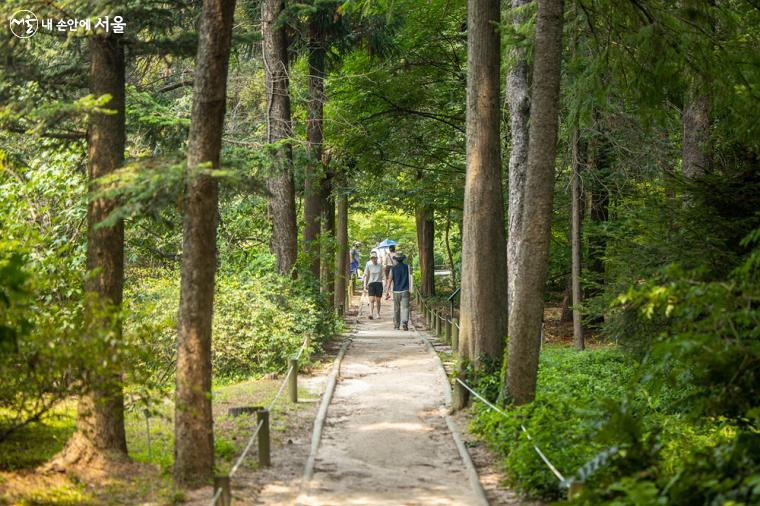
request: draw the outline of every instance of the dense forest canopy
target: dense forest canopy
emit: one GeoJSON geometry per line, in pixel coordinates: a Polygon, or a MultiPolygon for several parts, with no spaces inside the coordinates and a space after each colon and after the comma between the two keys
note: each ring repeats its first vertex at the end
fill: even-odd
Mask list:
{"type": "MultiPolygon", "coordinates": [[[[573,500],[583,504],[754,504],[760,500],[760,6],[752,0],[510,0],[305,0],[125,0],[6,0],[0,8],[3,25],[0,54],[0,446],[28,438],[55,413],[67,412],[69,443],[33,462],[84,467],[134,459],[124,421],[173,399],[176,403],[174,456],[164,463],[180,487],[209,483],[219,451],[214,439],[211,393],[217,386],[282,371],[305,340],[315,354],[346,326],[341,316],[350,309],[347,255],[357,241],[363,268],[372,246],[393,238],[412,260],[416,291],[460,322],[461,335],[454,376],[469,382],[508,412],[505,417],[474,402],[471,429],[501,455],[511,485],[527,495],[555,499],[566,494],[572,478],[587,485],[573,500]],[[571,480],[560,483],[547,469],[519,428],[530,430],[571,480]],[[37,16],[36,34],[20,38],[12,28],[25,10],[37,16]],[[105,16],[124,19],[122,34],[95,24],[105,16]],[[88,20],[72,29],[56,25],[62,19],[88,20]]],[[[16,469],[12,456],[0,459],[2,469],[16,469]]]]}

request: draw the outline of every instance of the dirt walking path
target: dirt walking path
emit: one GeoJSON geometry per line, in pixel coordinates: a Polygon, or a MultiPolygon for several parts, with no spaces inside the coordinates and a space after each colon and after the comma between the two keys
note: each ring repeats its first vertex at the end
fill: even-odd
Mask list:
{"type": "Polygon", "coordinates": [[[306,485],[297,503],[310,506],[325,505],[477,505],[482,503],[470,485],[463,461],[445,421],[446,379],[440,370],[437,357],[426,349],[423,340],[412,331],[393,331],[392,314],[392,301],[384,301],[380,320],[369,320],[366,303],[352,342],[343,360],[334,396],[328,410],[312,481],[306,485]]]}

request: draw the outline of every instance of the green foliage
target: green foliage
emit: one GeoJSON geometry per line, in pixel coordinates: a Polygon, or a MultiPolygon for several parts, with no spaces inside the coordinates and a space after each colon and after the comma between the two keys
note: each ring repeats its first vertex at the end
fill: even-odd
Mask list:
{"type": "MultiPolygon", "coordinates": [[[[74,411],[71,405],[65,403],[42,416],[39,420],[24,426],[10,434],[0,442],[0,469],[7,470],[26,469],[36,467],[51,458],[63,448],[70,435],[74,432],[74,411]]],[[[3,413],[2,418],[7,418],[7,413],[3,413]]]]}
{"type": "Polygon", "coordinates": [[[758,383],[760,310],[757,305],[760,283],[760,233],[756,230],[736,245],[746,253],[726,279],[706,281],[702,271],[687,271],[672,265],[658,278],[641,284],[617,298],[628,319],[644,322],[641,328],[652,329],[653,337],[642,346],[644,360],[638,365],[632,356],[613,350],[580,353],[550,348],[542,353],[537,396],[533,404],[509,409],[507,418],[479,409],[472,427],[504,456],[511,480],[518,488],[532,494],[556,498],[561,492],[560,484],[533,453],[532,443],[536,443],[568,478],[587,481],[583,493],[574,500],[579,504],[755,504],[760,497],[760,468],[758,426],[758,383]],[[530,443],[518,428],[522,422],[534,439],[530,443]]]}
{"type": "Polygon", "coordinates": [[[4,225],[4,236],[0,243],[0,323],[5,346],[0,354],[0,375],[4,378],[0,385],[0,441],[15,431],[42,418],[58,401],[78,391],[77,371],[84,363],[97,362],[100,358],[84,341],[83,297],[80,277],[76,271],[84,262],[80,242],[67,239],[78,234],[76,222],[81,223],[82,201],[67,194],[71,188],[81,189],[81,179],[62,170],[56,162],[66,160],[66,155],[60,153],[48,161],[41,157],[34,162],[36,166],[24,172],[5,164],[0,165],[0,220],[4,225]]]}
{"type": "Polygon", "coordinates": [[[756,303],[760,293],[760,245],[758,229],[741,242],[742,247],[753,247],[743,261],[725,280],[701,281],[702,275],[673,266],[665,271],[661,280],[653,280],[630,290],[618,298],[617,303],[643,321],[658,319],[664,329],[654,340],[644,362],[649,374],[643,378],[656,389],[673,388],[683,392],[679,407],[697,415],[724,416],[743,423],[757,425],[760,420],[758,408],[760,377],[760,310],[756,303]]]}
{"type": "Polygon", "coordinates": [[[561,492],[560,483],[536,453],[533,444],[538,445],[556,467],[567,477],[606,447],[592,438],[605,411],[605,399],[622,397],[626,381],[633,373],[633,361],[620,351],[606,349],[585,353],[577,353],[562,347],[548,347],[541,354],[537,394],[534,403],[509,409],[507,418],[476,403],[476,413],[471,429],[480,435],[505,458],[504,462],[513,486],[529,494],[557,498],[561,492]],[[529,440],[521,425],[525,426],[533,440],[529,440]]]}
{"type": "MultiPolygon", "coordinates": [[[[252,266],[249,270],[220,274],[217,279],[212,345],[212,356],[214,375],[217,380],[228,381],[266,373],[285,371],[289,358],[297,352],[306,337],[310,340],[310,351],[319,350],[323,342],[337,331],[337,323],[323,300],[306,289],[303,281],[296,281],[273,273],[273,258],[267,257],[264,266],[252,266]]],[[[144,274],[136,278],[137,284],[128,286],[129,315],[125,324],[125,333],[140,341],[148,351],[145,367],[152,371],[154,380],[165,385],[173,376],[176,341],[176,305],[179,298],[179,280],[170,276],[151,277],[144,274]]]]}
{"type": "Polygon", "coordinates": [[[360,253],[361,253],[360,266],[363,270],[364,265],[369,259],[370,250],[378,243],[386,239],[395,240],[398,244],[398,248],[403,250],[407,257],[415,254],[417,249],[416,226],[412,210],[392,209],[394,210],[379,209],[370,213],[354,212],[349,214],[349,243],[351,244],[355,241],[361,242],[360,253]]]}

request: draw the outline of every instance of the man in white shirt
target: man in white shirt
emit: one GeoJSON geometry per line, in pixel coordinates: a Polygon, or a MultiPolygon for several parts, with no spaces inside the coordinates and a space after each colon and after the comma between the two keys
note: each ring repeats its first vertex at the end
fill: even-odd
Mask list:
{"type": "Polygon", "coordinates": [[[370,255],[370,259],[365,266],[363,278],[363,284],[365,292],[368,293],[371,309],[369,318],[371,321],[374,317],[375,306],[377,306],[377,319],[380,315],[381,300],[383,293],[383,278],[384,270],[382,264],[379,263],[377,251],[373,249],[370,255]]]}

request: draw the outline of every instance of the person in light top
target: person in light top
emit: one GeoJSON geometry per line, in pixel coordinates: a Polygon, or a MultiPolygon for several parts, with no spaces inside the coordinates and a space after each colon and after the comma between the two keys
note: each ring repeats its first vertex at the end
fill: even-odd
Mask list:
{"type": "MultiPolygon", "coordinates": [[[[394,259],[396,254],[396,245],[390,245],[389,247],[384,249],[384,253],[383,255],[382,262],[384,269],[385,278],[386,286],[390,281],[390,271],[392,267],[395,263],[394,259]]],[[[390,297],[389,291],[386,295],[386,300],[390,297]]]]}
{"type": "Polygon", "coordinates": [[[381,302],[383,293],[383,268],[378,259],[378,255],[377,251],[373,249],[370,254],[370,259],[365,266],[363,278],[363,284],[365,292],[369,295],[371,313],[370,311],[369,319],[374,319],[375,307],[377,307],[377,319],[380,315],[381,302]]]}

